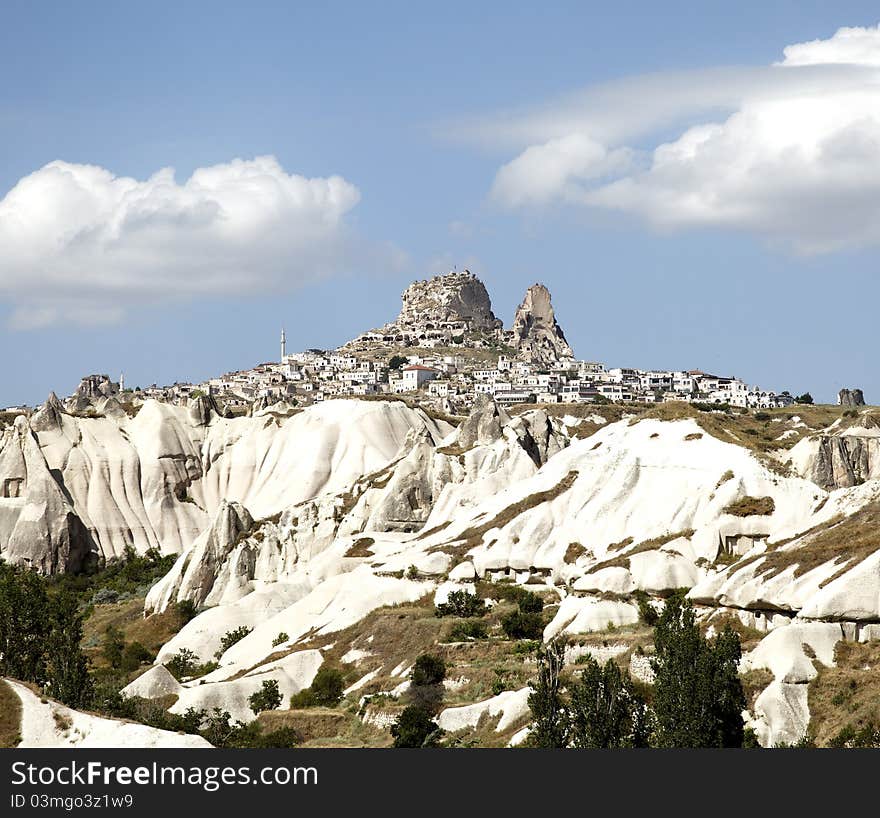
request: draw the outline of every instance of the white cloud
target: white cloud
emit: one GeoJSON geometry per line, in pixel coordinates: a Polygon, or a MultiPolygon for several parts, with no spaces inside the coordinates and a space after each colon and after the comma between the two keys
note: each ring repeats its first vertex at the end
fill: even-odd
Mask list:
{"type": "Polygon", "coordinates": [[[184,183],[176,181],[172,168],[162,169],[145,181],[115,176],[105,168],[54,161],[19,181],[0,202],[0,298],[14,306],[10,327],[32,328],[63,320],[87,324],[118,321],[132,305],[185,298],[288,291],[304,283],[340,271],[358,255],[393,255],[393,249],[374,247],[358,240],[346,226],[345,217],[361,198],[357,188],[341,177],[309,178],[286,173],[274,157],[265,156],[197,169],[184,183]]]}
{"type": "Polygon", "coordinates": [[[591,90],[531,113],[484,124],[480,137],[489,139],[500,122],[509,126],[507,133],[534,140],[496,173],[492,199],[509,207],[561,203],[611,209],[639,215],[659,229],[711,226],[754,231],[809,253],[880,243],[880,28],[840,30],[830,39],[786,47],[783,62],[760,69],[716,69],[692,73],[690,83],[680,74],[635,79],[591,90]],[[676,123],[679,136],[670,142],[638,148],[632,144],[676,123]]]}

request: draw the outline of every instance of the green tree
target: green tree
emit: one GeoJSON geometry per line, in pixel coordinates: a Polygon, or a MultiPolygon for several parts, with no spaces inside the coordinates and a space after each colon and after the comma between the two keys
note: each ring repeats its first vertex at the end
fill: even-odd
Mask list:
{"type": "Polygon", "coordinates": [[[808,392],[805,393],[794,398],[795,403],[800,404],[808,405],[812,405],[814,402],[812,395],[808,392]]]}
{"type": "Polygon", "coordinates": [[[438,685],[445,679],[446,673],[446,665],[443,659],[432,654],[422,654],[417,659],[411,672],[411,681],[414,686],[421,686],[438,685]]]}
{"type": "Polygon", "coordinates": [[[402,712],[390,729],[391,734],[394,738],[394,748],[417,748],[437,746],[442,731],[432,717],[430,711],[419,705],[409,705],[402,712]]]}
{"type": "Polygon", "coordinates": [[[215,658],[219,660],[227,650],[250,634],[254,629],[246,626],[241,626],[225,633],[221,639],[221,643],[220,647],[215,654],[215,658]]]}
{"type": "Polygon", "coordinates": [[[0,670],[5,675],[42,684],[46,679],[45,650],[50,623],[47,617],[48,600],[42,580],[36,573],[24,568],[0,562],[0,670]]]}
{"type": "Polygon", "coordinates": [[[571,725],[571,743],[575,748],[598,748],[647,747],[650,732],[647,704],[634,687],[628,673],[623,673],[614,661],[610,660],[602,667],[589,655],[580,679],[572,688],[570,709],[571,725]]]}
{"type": "Polygon", "coordinates": [[[341,701],[345,685],[344,678],[340,670],[325,665],[319,669],[311,685],[311,691],[314,697],[315,704],[319,706],[334,707],[341,701]]]}
{"type": "Polygon", "coordinates": [[[394,354],[389,360],[388,363],[388,368],[391,370],[396,370],[407,363],[408,359],[406,357],[394,354]]]}
{"type": "Polygon", "coordinates": [[[439,617],[454,616],[463,618],[478,617],[482,616],[486,611],[485,601],[465,590],[459,590],[450,593],[446,602],[436,606],[435,615],[439,617]]]}
{"type": "Polygon", "coordinates": [[[537,640],[542,638],[544,626],[543,616],[539,613],[527,612],[516,610],[504,616],[501,621],[502,630],[509,639],[524,639],[537,640]]]}
{"type": "Polygon", "coordinates": [[[109,625],[105,631],[101,649],[102,655],[106,662],[113,668],[119,668],[121,665],[123,652],[125,648],[125,643],[122,632],[115,625],[109,625]]]}
{"type": "Polygon", "coordinates": [[[693,607],[681,594],[675,594],[667,601],[655,628],[655,656],[651,663],[655,673],[653,705],[657,720],[657,743],[663,747],[742,747],[745,727],[740,713],[745,707],[745,697],[738,674],[741,647],[738,635],[728,627],[712,641],[703,637],[696,622],[693,607]]]}
{"type": "Polygon", "coordinates": [[[86,707],[92,702],[94,690],[92,680],[89,674],[89,663],[81,648],[83,633],[83,616],[78,610],[77,600],[73,594],[63,590],[53,598],[49,606],[50,629],[46,644],[47,668],[47,686],[52,696],[72,707],[86,707]]]}
{"type": "Polygon", "coordinates": [[[248,697],[248,703],[253,712],[258,715],[260,712],[277,709],[280,705],[282,700],[278,681],[274,679],[268,680],[263,680],[260,690],[256,691],[248,697]]]}
{"type": "Polygon", "coordinates": [[[537,680],[530,683],[531,691],[528,702],[534,720],[528,739],[530,746],[548,748],[559,748],[569,746],[569,715],[562,693],[563,686],[562,675],[565,651],[565,642],[556,639],[538,652],[538,673],[537,680]]]}

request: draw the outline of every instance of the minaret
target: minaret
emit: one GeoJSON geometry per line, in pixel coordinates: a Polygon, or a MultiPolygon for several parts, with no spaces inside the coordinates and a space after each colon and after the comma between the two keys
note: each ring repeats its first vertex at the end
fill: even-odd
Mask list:
{"type": "Polygon", "coordinates": [[[281,349],[281,363],[284,359],[286,354],[286,338],[284,328],[282,328],[281,333],[280,341],[281,349]]]}
{"type": "Polygon", "coordinates": [[[124,373],[120,373],[119,385],[119,389],[120,393],[124,392],[125,386],[124,373]]]}

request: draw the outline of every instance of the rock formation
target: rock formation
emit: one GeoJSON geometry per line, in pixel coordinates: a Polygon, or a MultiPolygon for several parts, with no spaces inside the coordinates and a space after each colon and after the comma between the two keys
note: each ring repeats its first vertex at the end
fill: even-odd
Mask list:
{"type": "Polygon", "coordinates": [[[459,342],[469,333],[497,334],[500,340],[503,324],[492,312],[490,297],[483,282],[473,274],[466,270],[461,272],[451,272],[413,283],[402,293],[402,308],[396,320],[378,329],[365,333],[347,344],[349,348],[378,342],[387,344],[414,345],[429,339],[449,344],[456,338],[459,342]]]}
{"type": "Polygon", "coordinates": [[[844,388],[839,391],[838,398],[838,405],[853,407],[856,406],[864,406],[865,402],[863,393],[861,389],[850,389],[844,388]]]}
{"type": "Polygon", "coordinates": [[[75,511],[72,500],[58,483],[41,450],[37,439],[22,415],[15,419],[14,427],[5,433],[0,450],[0,467],[3,471],[0,481],[0,490],[7,501],[0,500],[0,546],[3,559],[11,563],[26,565],[44,574],[81,571],[92,558],[97,558],[97,548],[89,532],[75,511]]]}
{"type": "Polygon", "coordinates": [[[463,323],[468,331],[493,331],[501,328],[501,323],[493,314],[489,295],[482,281],[466,270],[435,276],[429,280],[413,282],[402,295],[402,309],[395,323],[401,326],[416,326],[425,324],[463,323]]]}
{"type": "Polygon", "coordinates": [[[549,291],[542,283],[530,286],[522,303],[518,308],[514,316],[512,345],[517,349],[518,357],[537,365],[549,365],[564,359],[571,359],[575,356],[556,320],[549,291]]]}
{"type": "Polygon", "coordinates": [[[109,397],[118,393],[119,389],[117,384],[111,381],[108,375],[104,374],[92,374],[84,377],[81,381],[74,393],[74,397],[79,396],[92,400],[109,397]]]}

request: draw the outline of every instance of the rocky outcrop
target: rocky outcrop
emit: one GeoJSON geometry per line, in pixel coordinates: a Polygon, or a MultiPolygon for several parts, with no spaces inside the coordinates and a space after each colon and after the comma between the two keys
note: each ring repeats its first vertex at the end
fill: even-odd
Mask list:
{"type": "Polygon", "coordinates": [[[435,276],[427,280],[414,282],[402,293],[402,309],[395,323],[403,327],[414,327],[431,324],[462,323],[468,331],[493,331],[501,328],[501,323],[492,312],[490,297],[483,282],[468,270],[435,276]]]}
{"type": "Polygon", "coordinates": [[[458,447],[463,450],[470,449],[479,444],[488,444],[501,437],[503,427],[510,422],[510,417],[504,409],[498,406],[496,402],[485,395],[477,395],[472,412],[461,424],[458,429],[456,442],[458,447]]]}
{"type": "Polygon", "coordinates": [[[514,316],[512,345],[516,348],[519,357],[533,364],[546,365],[573,358],[573,352],[555,318],[549,290],[541,283],[530,286],[522,303],[518,308],[514,316]]]}
{"type": "Polygon", "coordinates": [[[828,490],[859,485],[872,475],[872,461],[880,462],[880,440],[873,438],[867,439],[855,436],[822,436],[819,441],[817,454],[809,477],[818,485],[828,490]]]}
{"type": "Polygon", "coordinates": [[[188,401],[188,411],[191,422],[196,426],[207,426],[212,417],[220,415],[217,405],[213,397],[209,395],[200,395],[195,398],[188,401]]]}
{"type": "Polygon", "coordinates": [[[65,414],[65,409],[54,392],[51,392],[43,405],[32,417],[30,423],[31,428],[36,432],[43,432],[56,429],[60,429],[62,425],[62,415],[65,414]]]}
{"type": "Polygon", "coordinates": [[[503,323],[493,314],[489,295],[483,282],[468,270],[460,272],[452,272],[412,283],[402,294],[402,308],[396,320],[363,334],[345,345],[343,349],[368,348],[375,344],[400,346],[417,345],[427,341],[444,345],[464,344],[466,338],[476,333],[481,337],[488,336],[496,341],[502,339],[503,323]]]}
{"type": "Polygon", "coordinates": [[[7,562],[26,565],[44,574],[79,571],[92,559],[97,557],[97,548],[89,532],[75,511],[71,499],[57,482],[42,453],[36,438],[23,416],[18,416],[10,433],[6,434],[0,460],[4,475],[0,484],[4,496],[13,501],[0,502],[0,533],[9,533],[2,545],[2,556],[7,562]]]}
{"type": "Polygon", "coordinates": [[[81,381],[74,393],[74,396],[79,396],[91,400],[96,400],[116,395],[119,391],[118,384],[111,381],[108,375],[104,374],[92,374],[84,377],[81,381]]]}
{"type": "Polygon", "coordinates": [[[197,608],[202,605],[213,588],[218,572],[230,553],[251,531],[254,521],[247,509],[238,503],[230,503],[223,501],[209,529],[200,535],[189,551],[179,557],[169,573],[151,591],[146,602],[147,610],[163,610],[169,603],[186,599],[192,601],[197,608]]]}
{"type": "Polygon", "coordinates": [[[798,474],[812,481],[824,489],[829,490],[858,486],[869,480],[880,478],[880,430],[872,417],[861,417],[854,421],[859,425],[836,429],[829,433],[817,435],[801,440],[791,451],[791,461],[798,474]]]}
{"type": "Polygon", "coordinates": [[[853,407],[866,405],[863,393],[861,389],[850,389],[844,388],[839,391],[838,398],[838,405],[853,407]]]}

